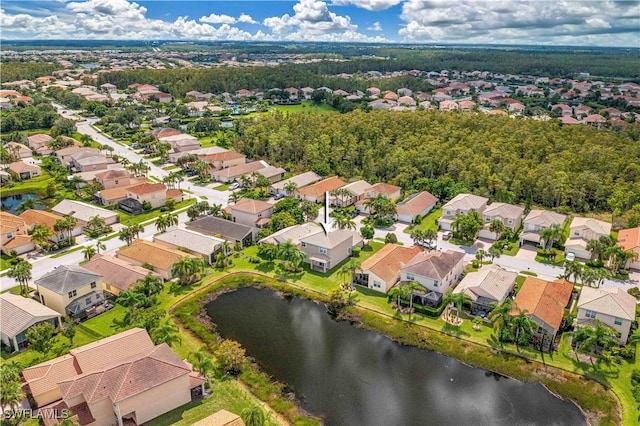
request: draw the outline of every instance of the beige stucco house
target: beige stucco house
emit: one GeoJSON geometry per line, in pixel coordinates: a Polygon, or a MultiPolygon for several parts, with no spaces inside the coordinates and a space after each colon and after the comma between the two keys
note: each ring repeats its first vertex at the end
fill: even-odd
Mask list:
{"type": "MultiPolygon", "coordinates": [[[[42,224],[52,231],[52,236],[50,240],[55,243],[67,238],[68,234],[66,231],[62,232],[55,231],[55,223],[59,220],[64,219],[64,216],[42,210],[30,209],[22,213],[18,216],[23,219],[29,228],[29,231],[33,230],[36,223],[42,224]]],[[[76,225],[70,234],[75,237],[82,233],[83,228],[81,223],[76,223],[76,225]]]]}
{"type": "Polygon", "coordinates": [[[595,288],[584,286],[578,300],[578,313],[577,320],[578,324],[592,323],[597,320],[612,328],[619,333],[619,340],[622,345],[626,344],[629,335],[631,324],[635,320],[636,304],[636,299],[625,291],[619,288],[595,288]]]}
{"type": "Polygon", "coordinates": [[[111,169],[95,174],[95,180],[103,186],[104,190],[128,186],[145,182],[145,177],[133,177],[129,171],[121,169],[111,169]]]}
{"type": "Polygon", "coordinates": [[[26,336],[26,331],[32,326],[46,321],[51,322],[56,328],[59,324],[61,314],[46,306],[30,298],[26,298],[22,296],[7,292],[0,295],[0,322],[2,326],[0,329],[0,338],[5,345],[12,347],[15,352],[25,348],[28,343],[26,336]]]}
{"type": "Polygon", "coordinates": [[[490,312],[493,308],[493,304],[499,305],[506,299],[515,286],[515,281],[518,274],[514,272],[508,271],[494,264],[483,266],[479,271],[467,274],[453,291],[455,293],[465,293],[472,299],[472,314],[481,314],[490,312]]]}
{"type": "Polygon", "coordinates": [[[170,248],[176,249],[180,248],[188,250],[192,254],[199,255],[209,264],[215,263],[215,255],[222,250],[225,240],[221,238],[203,234],[195,231],[176,227],[171,227],[164,232],[153,237],[153,241],[164,245],[170,248]]]}
{"type": "Polygon", "coordinates": [[[547,210],[541,210],[535,209],[530,211],[524,220],[523,225],[523,230],[520,235],[520,244],[531,243],[538,245],[539,244],[543,244],[541,237],[542,230],[549,228],[555,225],[559,226],[562,229],[568,216],[547,210]]]}
{"type": "Polygon", "coordinates": [[[434,292],[443,295],[456,286],[460,281],[462,277],[464,269],[464,252],[450,250],[444,251],[421,252],[409,261],[401,270],[401,281],[416,281],[421,285],[429,292],[434,292]]]}
{"type": "Polygon", "coordinates": [[[61,265],[34,281],[40,298],[41,303],[66,317],[68,316],[77,319],[82,319],[96,315],[100,311],[99,307],[104,303],[104,297],[102,283],[102,276],[75,265],[61,265]]]}
{"type": "Polygon", "coordinates": [[[471,194],[460,194],[442,206],[442,215],[438,222],[440,228],[444,230],[451,230],[453,221],[458,214],[465,214],[474,211],[478,212],[481,216],[487,206],[488,198],[478,196],[471,194]]]}
{"type": "Polygon", "coordinates": [[[103,276],[102,286],[103,290],[115,296],[119,295],[121,291],[128,290],[137,284],[138,281],[143,279],[148,275],[160,275],[140,266],[133,265],[112,255],[103,253],[94,255],[90,260],[82,265],[83,268],[89,271],[103,276]]]}
{"type": "Polygon", "coordinates": [[[20,180],[27,180],[42,175],[41,169],[38,165],[28,161],[27,158],[19,161],[14,162],[9,165],[9,170],[13,171],[17,175],[20,180]]]}
{"type": "Polygon", "coordinates": [[[479,237],[491,240],[495,240],[500,236],[490,230],[491,224],[494,220],[500,220],[506,228],[511,230],[514,234],[519,230],[522,223],[522,218],[524,211],[524,207],[519,206],[506,203],[492,203],[486,207],[482,213],[482,216],[485,223],[483,228],[479,232],[479,237]]]}
{"type": "Polygon", "coordinates": [[[635,228],[625,229],[619,231],[618,238],[618,245],[626,251],[633,251],[637,256],[636,260],[630,259],[627,264],[626,267],[631,269],[640,270],[640,226],[635,228]]]}
{"type": "Polygon", "coordinates": [[[248,226],[261,228],[267,225],[273,213],[273,204],[258,200],[248,198],[244,198],[239,200],[233,205],[228,206],[233,222],[239,223],[248,226]]]}
{"type": "Polygon", "coordinates": [[[418,246],[404,247],[393,244],[387,244],[379,251],[364,261],[361,265],[360,269],[355,273],[354,280],[355,284],[361,285],[382,293],[387,293],[400,279],[400,271],[407,263],[422,251],[418,246]]]}
{"type": "Polygon", "coordinates": [[[589,241],[600,238],[602,236],[610,236],[612,225],[610,223],[591,218],[575,217],[570,226],[570,233],[568,238],[565,243],[565,253],[574,253],[576,258],[588,260],[591,256],[587,249],[587,245],[589,241]]]}
{"type": "Polygon", "coordinates": [[[19,255],[25,253],[34,249],[35,247],[28,233],[29,228],[25,220],[20,217],[4,211],[0,211],[0,249],[4,255],[8,255],[14,249],[19,255]]]}
{"type": "Polygon", "coordinates": [[[397,211],[396,217],[398,221],[405,223],[412,223],[416,220],[417,216],[425,216],[435,207],[439,199],[427,191],[423,191],[412,195],[396,205],[397,211]]]}
{"type": "Polygon", "coordinates": [[[116,252],[118,258],[126,261],[134,265],[141,266],[146,264],[151,266],[153,271],[157,273],[165,279],[169,280],[174,277],[171,271],[174,264],[181,258],[185,257],[194,258],[198,257],[181,250],[173,249],[158,243],[139,239],[134,241],[130,246],[120,249],[116,252]]]}
{"type": "Polygon", "coordinates": [[[304,187],[297,190],[296,197],[300,199],[315,202],[324,202],[325,194],[339,188],[344,187],[346,183],[336,176],[333,176],[304,187]]]}
{"type": "Polygon", "coordinates": [[[356,246],[363,247],[363,239],[359,233],[351,230],[333,230],[329,231],[325,229],[323,231],[300,239],[300,247],[307,255],[306,262],[310,264],[311,269],[326,272],[333,268],[341,262],[351,256],[352,252],[352,248],[356,246]]]}
{"type": "Polygon", "coordinates": [[[167,195],[167,188],[165,184],[161,183],[150,183],[146,182],[132,186],[127,189],[127,197],[135,200],[142,204],[146,201],[149,202],[152,208],[157,208],[162,206],[165,204],[167,195]]]}
{"type": "Polygon", "coordinates": [[[269,192],[274,195],[278,195],[281,194],[285,196],[292,196],[285,189],[289,184],[294,183],[297,189],[300,189],[319,181],[322,179],[320,176],[313,172],[308,172],[298,175],[294,176],[285,180],[275,183],[269,187],[269,192]]]}

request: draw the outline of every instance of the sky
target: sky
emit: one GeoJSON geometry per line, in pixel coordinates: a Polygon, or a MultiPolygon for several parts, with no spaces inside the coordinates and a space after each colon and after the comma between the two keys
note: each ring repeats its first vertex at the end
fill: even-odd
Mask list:
{"type": "Polygon", "coordinates": [[[43,0],[21,1],[3,0],[0,4],[0,40],[60,39],[135,40],[180,40],[309,41],[399,43],[568,45],[591,46],[640,47],[640,0],[585,0],[305,0],[291,1],[251,0],[194,1],[164,0],[147,1],[111,0],[43,0]]]}

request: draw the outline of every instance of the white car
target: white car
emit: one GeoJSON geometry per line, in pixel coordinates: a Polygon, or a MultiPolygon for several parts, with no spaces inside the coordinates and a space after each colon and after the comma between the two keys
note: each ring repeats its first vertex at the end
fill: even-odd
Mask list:
{"type": "Polygon", "coordinates": [[[567,261],[571,262],[575,260],[575,254],[571,252],[570,252],[566,254],[565,259],[567,261]]]}
{"type": "Polygon", "coordinates": [[[240,185],[236,182],[237,183],[233,183],[227,188],[232,191],[238,189],[240,185]]]}

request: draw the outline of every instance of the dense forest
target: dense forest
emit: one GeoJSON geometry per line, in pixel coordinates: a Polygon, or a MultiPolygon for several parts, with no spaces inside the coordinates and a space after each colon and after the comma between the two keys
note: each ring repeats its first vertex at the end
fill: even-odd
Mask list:
{"type": "Polygon", "coordinates": [[[14,62],[3,61],[0,65],[0,81],[1,83],[26,79],[29,80],[33,80],[38,77],[51,74],[54,71],[60,68],[58,65],[44,62],[28,62],[12,61],[14,62]]]}
{"type": "Polygon", "coordinates": [[[276,112],[257,119],[237,122],[236,149],[250,157],[264,159],[297,172],[313,170],[323,175],[337,174],[349,178],[362,178],[372,183],[382,181],[397,184],[406,189],[431,189],[436,182],[448,178],[463,188],[498,201],[521,203],[529,201],[540,205],[579,212],[594,211],[626,210],[640,202],[640,126],[636,124],[622,131],[597,130],[587,126],[560,127],[557,123],[480,115],[432,112],[354,112],[346,114],[284,114],[276,112]]]}

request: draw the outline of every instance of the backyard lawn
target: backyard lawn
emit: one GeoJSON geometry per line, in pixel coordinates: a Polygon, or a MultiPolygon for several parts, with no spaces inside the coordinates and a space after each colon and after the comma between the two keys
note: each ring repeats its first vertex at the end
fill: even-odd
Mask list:
{"type": "Polygon", "coordinates": [[[423,231],[429,229],[437,231],[439,227],[437,221],[441,216],[442,212],[440,207],[433,209],[427,216],[426,215],[418,225],[412,225],[405,228],[404,233],[410,234],[414,229],[423,231]]]}

